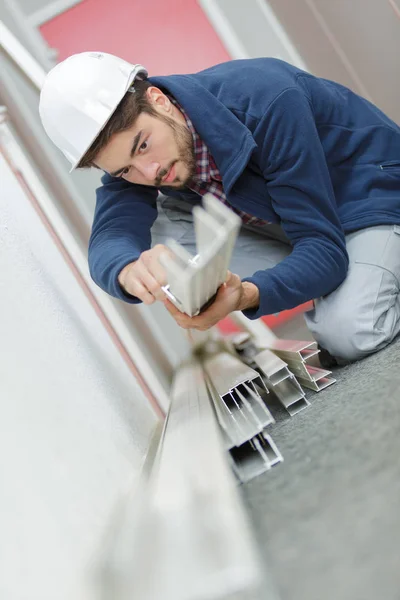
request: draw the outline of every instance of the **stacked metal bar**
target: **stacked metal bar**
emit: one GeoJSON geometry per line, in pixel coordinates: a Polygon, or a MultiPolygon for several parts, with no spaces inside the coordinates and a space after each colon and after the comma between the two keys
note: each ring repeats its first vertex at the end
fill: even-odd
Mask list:
{"type": "Polygon", "coordinates": [[[280,402],[289,414],[293,416],[305,408],[310,404],[306,398],[303,389],[284,361],[268,349],[261,349],[248,333],[235,334],[231,339],[233,344],[242,360],[259,372],[267,389],[275,394],[280,402]]]}
{"type": "Polygon", "coordinates": [[[250,336],[249,338],[253,347],[252,352],[259,351],[263,349],[268,349],[285,362],[290,371],[300,385],[318,392],[337,381],[330,376],[332,372],[307,363],[312,358],[317,356],[319,352],[316,342],[312,341],[283,340],[278,338],[260,319],[253,321],[248,320],[241,312],[232,313],[232,318],[240,328],[250,336]]]}
{"type": "Polygon", "coordinates": [[[217,418],[224,435],[225,445],[229,453],[234,471],[239,481],[245,482],[266,471],[283,459],[272,439],[266,432],[266,428],[275,422],[265,403],[265,395],[269,393],[259,373],[228,352],[222,350],[211,355],[206,349],[202,362],[208,386],[214,405],[217,418]]]}
{"type": "Polygon", "coordinates": [[[296,376],[301,385],[318,392],[337,381],[330,376],[332,372],[309,364],[306,362],[319,353],[316,342],[304,342],[293,340],[277,339],[269,343],[269,348],[278,356],[287,362],[290,369],[296,376]]]}

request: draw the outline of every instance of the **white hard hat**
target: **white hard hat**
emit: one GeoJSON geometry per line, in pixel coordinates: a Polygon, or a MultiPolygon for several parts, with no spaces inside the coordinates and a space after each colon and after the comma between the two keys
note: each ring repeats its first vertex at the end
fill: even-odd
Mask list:
{"type": "Polygon", "coordinates": [[[145,79],[148,74],[144,66],[131,64],[120,58],[103,52],[85,52],[73,55],[57,65],[47,74],[40,96],[39,113],[46,133],[72,164],[71,171],[75,169],[77,165],[106,124],[129,88],[136,78],[145,79]]]}

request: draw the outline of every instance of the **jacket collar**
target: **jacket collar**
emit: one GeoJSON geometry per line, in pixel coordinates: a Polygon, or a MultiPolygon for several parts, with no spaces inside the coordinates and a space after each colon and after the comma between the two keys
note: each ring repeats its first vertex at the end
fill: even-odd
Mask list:
{"type": "Polygon", "coordinates": [[[173,75],[148,78],[151,83],[171,93],[187,112],[197,132],[208,148],[216,163],[221,174],[225,193],[229,193],[237,179],[245,168],[256,145],[251,133],[219,99],[197,81],[193,75],[173,75]]]}

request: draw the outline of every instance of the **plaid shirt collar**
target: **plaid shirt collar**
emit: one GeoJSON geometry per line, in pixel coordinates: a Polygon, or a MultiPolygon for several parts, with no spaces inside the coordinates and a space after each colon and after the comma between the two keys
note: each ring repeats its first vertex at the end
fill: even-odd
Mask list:
{"type": "Polygon", "coordinates": [[[178,108],[185,118],[187,126],[191,133],[193,138],[196,165],[195,174],[188,186],[189,188],[202,196],[207,193],[211,193],[223,203],[231,208],[235,213],[239,215],[243,223],[262,227],[268,224],[268,222],[241,211],[230,205],[226,197],[223,187],[221,175],[214,160],[207,147],[198,134],[185,110],[172,96],[168,96],[172,103],[178,108]]]}

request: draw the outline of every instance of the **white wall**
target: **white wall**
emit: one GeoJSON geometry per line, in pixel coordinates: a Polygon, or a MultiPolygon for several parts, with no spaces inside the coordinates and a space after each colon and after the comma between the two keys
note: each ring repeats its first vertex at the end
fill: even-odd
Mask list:
{"type": "Polygon", "coordinates": [[[121,494],[136,481],[156,419],[136,381],[121,358],[5,161],[0,155],[0,454],[0,599],[9,600],[88,600],[90,596],[90,577],[107,520],[121,494]]]}
{"type": "Polygon", "coordinates": [[[400,123],[400,80],[398,76],[400,65],[400,0],[198,0],[208,13],[217,15],[214,24],[235,58],[244,54],[249,57],[260,56],[276,56],[302,67],[317,75],[338,81],[374,102],[393,119],[400,123]]]}
{"type": "MultiPolygon", "coordinates": [[[[88,278],[87,249],[95,197],[95,188],[100,184],[100,173],[94,169],[70,174],[68,161],[55,147],[46,135],[40,122],[38,111],[38,91],[5,52],[0,52],[0,103],[5,105],[19,144],[23,146],[25,153],[25,161],[36,174],[35,177],[46,190],[48,197],[43,203],[47,206],[43,209],[51,214],[50,220],[56,220],[55,228],[62,229],[61,236],[66,244],[73,244],[72,252],[84,277],[88,278]],[[69,241],[65,241],[65,235],[69,241]]],[[[135,307],[109,297],[98,289],[95,289],[96,297],[119,334],[129,354],[139,363],[142,374],[165,410],[168,404],[167,396],[175,366],[186,357],[189,350],[189,344],[184,330],[180,329],[161,303],[156,303],[150,307],[143,306],[135,307]]]]}
{"type": "Polygon", "coordinates": [[[232,58],[236,59],[268,56],[285,60],[301,68],[306,68],[304,61],[279,21],[267,3],[262,0],[197,0],[200,4],[228,50],[232,58]]]}
{"type": "Polygon", "coordinates": [[[396,121],[400,122],[400,81],[398,76],[400,65],[400,1],[380,0],[267,0],[309,66],[310,70],[317,75],[340,81],[374,102],[396,121]],[[399,11],[396,15],[394,6],[399,6],[399,11]]]}

